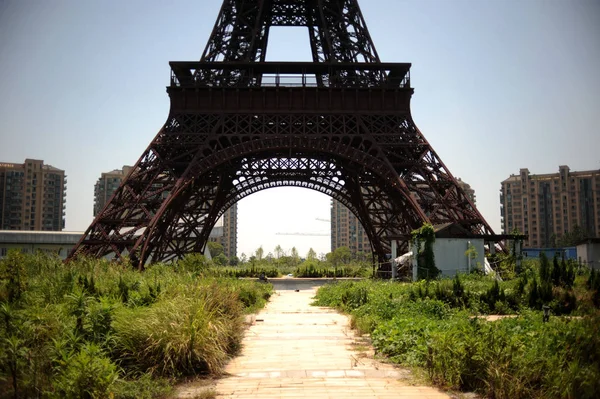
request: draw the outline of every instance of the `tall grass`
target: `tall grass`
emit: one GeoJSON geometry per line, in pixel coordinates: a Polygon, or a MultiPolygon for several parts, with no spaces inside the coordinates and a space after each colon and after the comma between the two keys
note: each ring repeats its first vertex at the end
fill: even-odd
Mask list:
{"type": "Polygon", "coordinates": [[[530,301],[533,288],[533,275],[526,281],[519,279],[501,283],[482,277],[466,276],[432,282],[400,283],[366,281],[336,283],[318,289],[315,305],[332,306],[351,314],[352,326],[364,333],[370,333],[376,350],[398,364],[423,368],[433,383],[447,388],[477,392],[487,397],[500,398],[595,398],[600,390],[600,312],[594,306],[591,278],[582,275],[575,279],[573,290],[566,287],[553,287],[547,299],[555,311],[549,322],[544,324],[538,301],[530,301]],[[499,311],[519,316],[491,322],[484,321],[478,314],[499,311]],[[571,309],[561,303],[565,292],[579,299],[571,309]],[[555,316],[567,312],[582,315],[577,318],[564,318],[555,316]]]}
{"type": "Polygon", "coordinates": [[[197,290],[196,295],[181,295],[167,301],[162,301],[148,308],[122,308],[116,313],[113,325],[115,332],[114,352],[122,365],[133,370],[171,376],[181,374],[188,375],[202,373],[218,374],[231,354],[235,353],[239,345],[242,329],[242,305],[236,296],[214,284],[202,285],[197,290]]]}
{"type": "Polygon", "coordinates": [[[200,373],[219,374],[227,359],[238,351],[241,339],[244,313],[256,311],[268,300],[272,287],[268,284],[216,277],[194,257],[172,265],[157,264],[140,273],[122,264],[86,259],[64,265],[59,259],[41,255],[26,255],[12,251],[7,258],[0,261],[0,397],[49,397],[98,398],[163,397],[169,390],[168,380],[185,375],[200,373]]]}

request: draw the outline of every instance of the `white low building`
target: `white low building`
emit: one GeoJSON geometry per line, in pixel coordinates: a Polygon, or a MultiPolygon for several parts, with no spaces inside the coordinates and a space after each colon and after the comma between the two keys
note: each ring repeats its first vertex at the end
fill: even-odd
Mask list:
{"type": "Polygon", "coordinates": [[[464,238],[436,238],[434,245],[435,266],[441,271],[441,277],[452,277],[458,273],[469,273],[475,269],[483,270],[484,260],[485,256],[483,239],[477,238],[472,239],[464,238]]]}
{"type": "Polygon", "coordinates": [[[5,257],[10,249],[18,249],[25,253],[34,253],[39,251],[57,254],[60,258],[65,259],[71,250],[77,243],[84,232],[43,231],[0,230],[0,258],[5,257]]]}
{"type": "MultiPolygon", "coordinates": [[[[448,223],[434,226],[435,236],[435,240],[433,248],[435,259],[435,264],[441,273],[440,277],[452,277],[458,273],[469,273],[477,268],[483,270],[485,255],[484,242],[484,238],[473,237],[473,234],[460,226],[455,224],[448,223]]],[[[413,273],[416,278],[416,270],[413,273]]]]}
{"type": "MultiPolygon", "coordinates": [[[[433,245],[433,249],[435,260],[435,265],[441,272],[440,277],[452,277],[458,273],[468,273],[477,269],[487,274],[495,272],[485,256],[487,248],[490,254],[494,254],[497,250],[502,252],[502,247],[496,243],[509,240],[515,245],[511,250],[520,255],[523,241],[527,239],[528,235],[518,234],[480,234],[472,233],[457,223],[445,223],[447,224],[434,225],[435,241],[433,245]]],[[[418,274],[418,263],[415,249],[410,237],[403,236],[389,237],[391,244],[392,254],[396,254],[392,261],[391,275],[393,280],[402,274],[406,275],[412,268],[412,278],[416,281],[418,274]],[[401,256],[395,252],[400,241],[409,242],[409,251],[401,256]]],[[[517,267],[521,257],[517,256],[517,267]]],[[[500,275],[496,275],[496,279],[500,279],[500,275]]]]}
{"type": "MultiPolygon", "coordinates": [[[[80,232],[47,231],[9,230],[0,230],[0,259],[5,257],[11,249],[18,249],[25,253],[35,253],[39,251],[46,253],[57,254],[61,259],[65,259],[76,245],[84,233],[80,232]]],[[[211,232],[210,238],[223,236],[223,226],[215,226],[211,232]]],[[[105,258],[112,259],[115,255],[109,254],[105,258]]],[[[210,259],[208,248],[206,248],[207,256],[210,259]]]]}
{"type": "MultiPolygon", "coordinates": [[[[486,240],[491,249],[495,250],[495,242],[500,236],[487,236],[474,234],[457,224],[449,223],[434,226],[435,238],[433,249],[435,260],[435,265],[441,272],[439,277],[452,277],[458,273],[469,273],[477,269],[486,272],[491,271],[488,263],[486,266],[485,249],[486,240]]],[[[396,278],[396,270],[412,268],[412,278],[416,281],[418,274],[418,261],[413,243],[409,242],[409,252],[394,259],[392,270],[392,278],[396,278]]],[[[392,254],[396,249],[396,241],[392,239],[392,254]]]]}
{"type": "Polygon", "coordinates": [[[600,269],[600,238],[589,238],[579,243],[576,248],[577,250],[577,258],[579,263],[583,265],[587,265],[589,267],[597,270],[600,269]]]}

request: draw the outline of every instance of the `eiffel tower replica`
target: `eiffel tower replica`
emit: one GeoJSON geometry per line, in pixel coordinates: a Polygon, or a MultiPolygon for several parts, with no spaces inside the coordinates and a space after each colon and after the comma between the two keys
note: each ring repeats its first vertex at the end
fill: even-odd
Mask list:
{"type": "Polygon", "coordinates": [[[369,237],[375,258],[382,263],[390,256],[392,237],[407,237],[424,223],[456,223],[475,234],[493,234],[491,229],[415,124],[409,111],[413,89],[410,84],[410,63],[381,63],[356,0],[224,0],[217,20],[200,61],[171,62],[170,99],[170,112],[167,120],[100,214],[94,220],[70,255],[129,257],[134,265],[142,269],[147,262],[175,260],[189,253],[203,253],[211,231],[218,219],[230,206],[248,195],[273,187],[294,186],[316,190],[337,199],[356,215],[369,237]],[[312,62],[266,62],[269,33],[272,26],[306,26],[312,52],[312,62]]]}

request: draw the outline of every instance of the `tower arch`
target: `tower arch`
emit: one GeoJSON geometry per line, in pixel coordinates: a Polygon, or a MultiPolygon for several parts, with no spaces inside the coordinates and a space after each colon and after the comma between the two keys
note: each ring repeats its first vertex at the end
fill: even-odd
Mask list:
{"type": "Polygon", "coordinates": [[[413,91],[410,82],[410,63],[381,63],[356,0],[224,0],[213,31],[200,61],[171,61],[171,80],[167,89],[171,105],[168,119],[109,201],[87,230],[70,256],[82,254],[97,256],[129,254],[140,268],[149,259],[155,261],[172,260],[191,252],[203,251],[211,229],[227,207],[252,193],[280,185],[301,186],[326,193],[339,200],[355,214],[369,235],[376,258],[383,262],[390,253],[390,237],[406,237],[423,223],[458,223],[475,234],[491,234],[491,229],[415,124],[410,113],[410,101],[413,91]],[[314,62],[266,62],[265,57],[270,26],[307,26],[314,62]]]}

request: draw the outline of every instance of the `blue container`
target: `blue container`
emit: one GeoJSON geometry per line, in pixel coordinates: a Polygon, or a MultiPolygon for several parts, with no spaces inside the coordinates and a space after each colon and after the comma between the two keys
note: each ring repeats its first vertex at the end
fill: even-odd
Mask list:
{"type": "Polygon", "coordinates": [[[541,252],[544,252],[548,258],[552,258],[557,255],[566,259],[577,259],[577,252],[576,247],[566,247],[564,248],[526,248],[522,249],[523,257],[526,258],[539,258],[541,252]]]}

